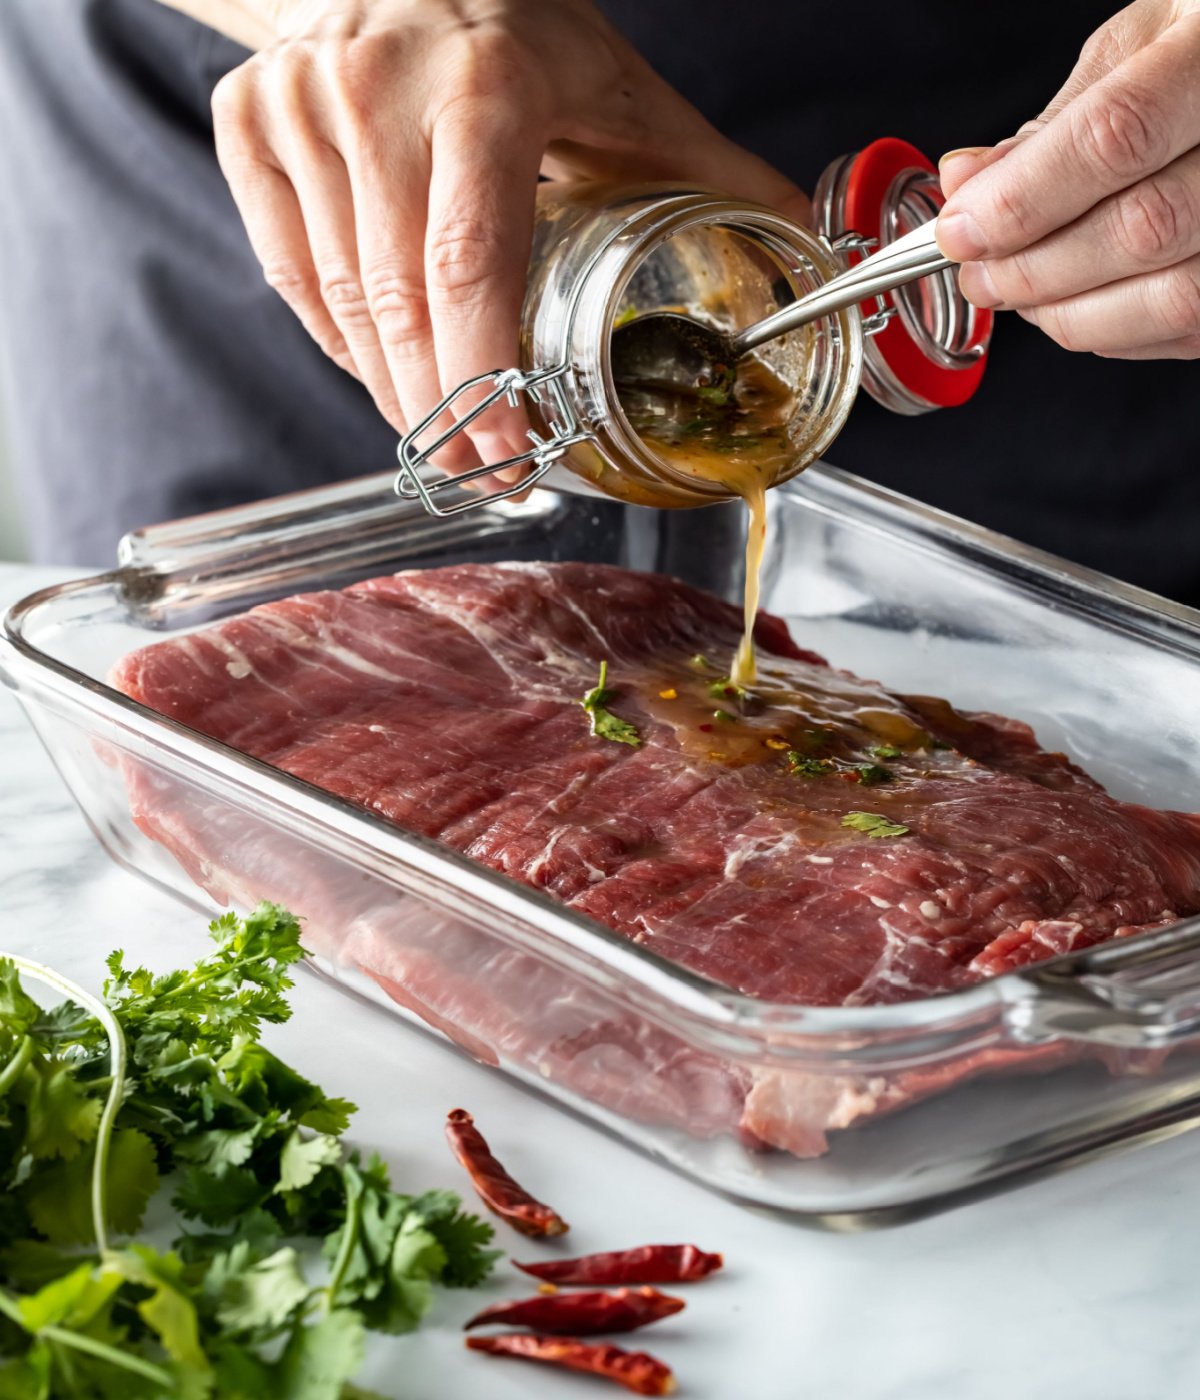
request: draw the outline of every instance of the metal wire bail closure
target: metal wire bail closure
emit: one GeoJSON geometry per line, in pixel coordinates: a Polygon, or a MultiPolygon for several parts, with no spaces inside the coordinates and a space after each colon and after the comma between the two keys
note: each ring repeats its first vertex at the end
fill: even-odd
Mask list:
{"type": "Polygon", "coordinates": [[[564,364],[549,368],[542,367],[526,372],[512,367],[484,373],[462,383],[401,439],[396,452],[400,463],[393,490],[405,499],[418,499],[429,514],[442,518],[521,494],[540,481],[570,447],[592,436],[581,426],[561,382],[571,368],[564,364]],[[498,462],[484,464],[460,475],[426,479],[420,469],[433,465],[430,458],[502,398],[516,409],[523,392],[535,403],[550,410],[545,416],[550,436],[546,440],[531,429],[526,434],[532,445],[529,450],[498,462]],[[434,496],[504,469],[531,463],[535,468],[513,485],[481,495],[466,494],[454,504],[439,504],[434,496]],[[489,382],[493,387],[466,414],[422,449],[416,443],[460,397],[489,382]]]}

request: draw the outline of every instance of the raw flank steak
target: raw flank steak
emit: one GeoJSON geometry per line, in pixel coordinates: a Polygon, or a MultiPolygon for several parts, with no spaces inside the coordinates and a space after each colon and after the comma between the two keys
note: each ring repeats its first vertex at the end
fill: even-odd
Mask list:
{"type": "MultiPolygon", "coordinates": [[[[764,615],[757,626],[761,684],[743,693],[724,677],[741,630],[738,609],[671,579],[597,564],[465,565],[402,573],[335,591],[296,596],[129,655],[113,672],[114,684],[151,708],[549,894],[656,953],[728,987],[770,1001],[822,1006],[893,1003],[953,989],[1059,954],[1200,912],[1200,818],[1118,802],[1062,755],[1043,752],[1027,725],[988,714],[960,714],[942,700],[900,695],[836,669],[794,644],[781,621],[764,615]]],[[[363,965],[399,1001],[485,1059],[520,1057],[622,1112],[809,1154],[824,1148],[824,1134],[989,1065],[984,1062],[902,1081],[813,1085],[794,1072],[746,1076],[610,1005],[586,1007],[534,958],[420,906],[358,907],[347,879],[277,848],[252,819],[203,808],[169,777],[126,766],[136,818],[209,890],[222,896],[279,898],[306,915],[329,952],[363,965]],[[536,1031],[520,1007],[543,1007],[536,1031]]]]}

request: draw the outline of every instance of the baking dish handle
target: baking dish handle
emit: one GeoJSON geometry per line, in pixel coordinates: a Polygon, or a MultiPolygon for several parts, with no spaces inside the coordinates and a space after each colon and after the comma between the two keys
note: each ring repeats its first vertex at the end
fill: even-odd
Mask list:
{"type": "Polygon", "coordinates": [[[1187,925],[1114,942],[1059,960],[1026,968],[1001,979],[997,984],[1007,1002],[1006,1022],[1021,1041],[1070,1040],[1125,1049],[1160,1050],[1200,1035],[1200,921],[1187,925]]]}
{"type": "Polygon", "coordinates": [[[118,562],[122,568],[146,568],[164,571],[187,566],[194,561],[234,552],[246,553],[249,540],[267,540],[277,549],[281,542],[292,544],[330,528],[345,527],[352,520],[360,529],[364,517],[371,522],[379,514],[393,524],[407,513],[391,491],[392,473],[378,473],[145,527],[126,534],[118,544],[118,562]]]}

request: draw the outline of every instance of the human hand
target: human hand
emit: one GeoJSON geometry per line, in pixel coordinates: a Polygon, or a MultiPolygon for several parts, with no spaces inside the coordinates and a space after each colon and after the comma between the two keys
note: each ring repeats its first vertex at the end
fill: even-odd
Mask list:
{"type": "MultiPolygon", "coordinates": [[[[664,82],[585,0],[261,0],[279,19],[280,40],[223,78],[212,99],[218,156],[265,274],[328,355],[365,385],[398,433],[425,417],[441,397],[472,376],[516,363],[538,170],[554,178],[691,181],[774,206],[800,220],[808,217],[808,200],[775,170],[724,138],[664,82]]],[[[456,472],[527,449],[525,414],[501,407],[480,419],[437,463],[456,472]]]]}
{"type": "Polygon", "coordinates": [[[943,159],[940,172],[947,201],[938,223],[938,240],[944,254],[964,264],[958,276],[964,295],[977,306],[1014,309],[1064,347],[1118,359],[1200,358],[1200,0],[1136,0],[1091,36],[1067,82],[1042,115],[995,148],[953,152],[943,159]]]}

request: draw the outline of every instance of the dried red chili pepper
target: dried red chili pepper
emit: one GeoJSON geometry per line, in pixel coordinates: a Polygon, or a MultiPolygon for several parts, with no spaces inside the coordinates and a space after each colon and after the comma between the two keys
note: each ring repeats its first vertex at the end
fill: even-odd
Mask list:
{"type": "Polygon", "coordinates": [[[692,1245],[647,1245],[626,1250],[588,1255],[573,1259],[530,1263],[513,1261],[517,1268],[540,1279],[557,1284],[594,1284],[598,1285],[685,1282],[696,1281],[723,1267],[723,1256],[718,1253],[707,1253],[692,1245]]]}
{"type": "Polygon", "coordinates": [[[573,1339],[518,1333],[510,1333],[494,1336],[466,1338],[466,1344],[469,1349],[539,1361],[607,1378],[642,1396],[663,1396],[672,1394],[676,1388],[675,1376],[666,1365],[645,1352],[629,1352],[611,1344],[588,1343],[573,1339]]]}
{"type": "Polygon", "coordinates": [[[464,1325],[466,1329],[482,1325],[502,1324],[528,1327],[535,1331],[561,1335],[582,1336],[630,1331],[678,1313],[686,1307],[684,1300],[664,1294],[651,1287],[636,1289],[623,1288],[613,1292],[590,1291],[570,1294],[558,1293],[496,1303],[484,1309],[464,1325]]]}
{"type": "Polygon", "coordinates": [[[446,1128],[447,1139],[457,1158],[467,1171],[479,1196],[490,1209],[523,1234],[531,1236],[553,1236],[565,1233],[570,1226],[553,1210],[535,1199],[515,1181],[492,1154],[485,1139],[474,1125],[471,1115],[461,1108],[448,1113],[446,1128]]]}

